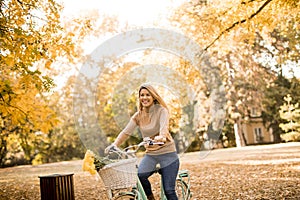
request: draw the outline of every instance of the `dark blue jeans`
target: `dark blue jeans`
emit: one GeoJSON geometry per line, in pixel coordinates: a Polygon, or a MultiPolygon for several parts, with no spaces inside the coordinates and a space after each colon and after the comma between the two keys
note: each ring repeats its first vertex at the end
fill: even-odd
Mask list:
{"type": "Polygon", "coordinates": [[[144,157],[141,161],[138,168],[138,176],[140,180],[146,194],[148,197],[151,193],[152,195],[152,190],[151,185],[148,179],[151,175],[155,172],[157,163],[158,164],[160,164],[160,171],[162,178],[163,185],[165,194],[168,200],[178,200],[175,189],[176,179],[179,168],[179,160],[178,156],[176,152],[172,152],[174,153],[170,153],[159,155],[145,155],[144,157]]]}

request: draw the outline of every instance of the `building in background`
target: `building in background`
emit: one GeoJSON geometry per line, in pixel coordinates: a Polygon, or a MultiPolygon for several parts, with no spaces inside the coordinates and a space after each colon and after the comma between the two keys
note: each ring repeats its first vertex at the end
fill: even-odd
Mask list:
{"type": "Polygon", "coordinates": [[[249,115],[242,119],[241,124],[241,130],[242,132],[247,145],[261,144],[272,143],[274,142],[274,138],[271,130],[267,130],[263,123],[263,120],[261,116],[261,112],[256,108],[252,108],[249,115]]]}

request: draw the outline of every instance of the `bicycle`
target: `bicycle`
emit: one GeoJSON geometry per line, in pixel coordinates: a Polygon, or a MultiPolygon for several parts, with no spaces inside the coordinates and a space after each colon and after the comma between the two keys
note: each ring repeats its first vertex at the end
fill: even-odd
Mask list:
{"type": "MultiPolygon", "coordinates": [[[[114,200],[147,200],[147,197],[144,191],[140,181],[137,175],[137,162],[138,160],[136,154],[140,147],[146,144],[150,145],[157,144],[163,144],[160,142],[155,142],[149,139],[147,139],[138,144],[130,146],[122,150],[118,149],[112,152],[119,154],[117,155],[122,158],[127,158],[111,164],[107,165],[98,172],[104,184],[107,189],[109,199],[114,200]],[[127,189],[130,188],[130,190],[127,189]]],[[[188,170],[179,170],[176,181],[176,189],[177,195],[179,200],[187,200],[191,199],[192,194],[190,188],[190,176],[188,170]]],[[[167,200],[165,196],[161,177],[160,190],[160,200],[167,200]]],[[[155,172],[159,174],[159,168],[158,166],[155,172]]]]}

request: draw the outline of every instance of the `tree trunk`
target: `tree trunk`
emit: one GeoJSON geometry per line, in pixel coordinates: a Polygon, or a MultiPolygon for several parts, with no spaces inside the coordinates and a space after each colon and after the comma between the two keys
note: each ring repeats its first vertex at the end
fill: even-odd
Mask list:
{"type": "Polygon", "coordinates": [[[0,148],[0,166],[4,166],[5,160],[5,158],[7,154],[7,142],[5,138],[0,138],[1,147],[0,148]]]}
{"type": "Polygon", "coordinates": [[[240,128],[240,120],[236,120],[238,121],[235,121],[234,126],[234,133],[235,135],[236,147],[240,148],[239,147],[247,146],[246,145],[245,139],[240,128]]]}

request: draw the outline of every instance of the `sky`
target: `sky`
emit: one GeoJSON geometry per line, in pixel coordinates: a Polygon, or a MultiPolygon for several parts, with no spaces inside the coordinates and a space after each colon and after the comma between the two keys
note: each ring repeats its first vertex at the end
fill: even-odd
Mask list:
{"type": "Polygon", "coordinates": [[[69,16],[90,10],[97,9],[102,13],[117,15],[121,21],[127,21],[131,25],[151,25],[156,20],[163,21],[173,8],[178,6],[186,0],[132,0],[87,0],[83,1],[75,0],[58,0],[62,1],[65,6],[63,14],[69,16]]]}
{"type": "MultiPolygon", "coordinates": [[[[117,16],[120,23],[126,23],[130,26],[145,27],[155,27],[157,23],[167,26],[168,22],[167,17],[172,14],[175,8],[188,0],[185,0],[119,0],[87,0],[83,1],[77,0],[57,0],[58,2],[63,4],[64,8],[62,14],[62,19],[66,18],[65,19],[69,20],[78,15],[85,16],[93,11],[98,10],[100,14],[110,15],[113,16],[117,16]]],[[[87,40],[83,45],[84,50],[86,55],[91,53],[96,47],[104,41],[108,39],[104,36],[101,38],[91,40],[87,40]]],[[[65,84],[66,78],[62,78],[61,75],[54,79],[58,86],[57,90],[65,84]]],[[[66,75],[62,76],[68,76],[74,72],[69,71],[66,75]]]]}
{"type": "MultiPolygon", "coordinates": [[[[121,23],[127,24],[131,27],[147,28],[151,27],[152,28],[157,26],[167,28],[171,28],[168,18],[174,11],[175,8],[179,6],[183,3],[189,1],[187,0],[121,0],[86,0],[82,3],[84,1],[74,0],[57,0],[63,3],[64,9],[62,15],[62,19],[67,18],[65,19],[70,20],[74,16],[78,17],[78,15],[87,16],[93,11],[98,10],[101,16],[103,14],[113,16],[117,16],[118,21],[121,23]]],[[[84,53],[87,55],[94,51],[97,46],[109,38],[103,35],[99,38],[86,39],[83,45],[84,53]]],[[[110,34],[109,37],[113,37],[110,34]]]]}

